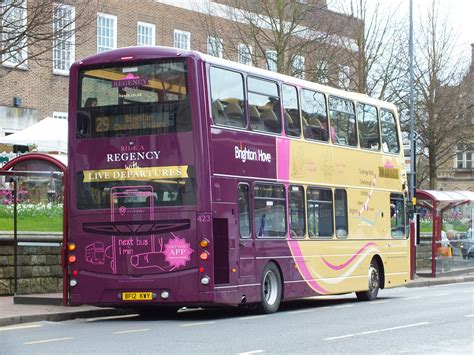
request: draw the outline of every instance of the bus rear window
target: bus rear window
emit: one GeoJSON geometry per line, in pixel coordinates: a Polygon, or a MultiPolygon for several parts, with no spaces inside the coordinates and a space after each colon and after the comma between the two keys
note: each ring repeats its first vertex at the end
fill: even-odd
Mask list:
{"type": "Polygon", "coordinates": [[[187,66],[185,60],[161,60],[150,63],[130,63],[126,66],[103,67],[81,71],[79,77],[79,89],[77,121],[77,138],[92,138],[154,134],[185,131],[191,130],[191,117],[188,96],[188,87],[187,66]]]}
{"type": "Polygon", "coordinates": [[[195,205],[195,189],[194,168],[190,165],[180,178],[173,178],[167,177],[159,179],[145,180],[139,179],[135,180],[131,179],[115,180],[91,181],[87,178],[88,171],[77,173],[77,207],[79,210],[98,209],[108,209],[116,207],[135,208],[158,207],[188,206],[195,205]]]}

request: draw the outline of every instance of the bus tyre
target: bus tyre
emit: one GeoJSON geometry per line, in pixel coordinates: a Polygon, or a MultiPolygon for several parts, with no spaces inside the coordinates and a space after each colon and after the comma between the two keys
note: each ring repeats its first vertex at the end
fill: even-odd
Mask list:
{"type": "Polygon", "coordinates": [[[263,271],[261,285],[261,301],[258,305],[258,311],[261,313],[268,314],[276,312],[278,309],[281,301],[282,291],[282,286],[280,273],[278,267],[272,262],[267,263],[263,271]]]}
{"type": "Polygon", "coordinates": [[[380,276],[377,263],[375,260],[372,260],[368,272],[368,290],[364,291],[356,292],[357,297],[359,301],[374,301],[377,297],[380,286],[380,276]]]}

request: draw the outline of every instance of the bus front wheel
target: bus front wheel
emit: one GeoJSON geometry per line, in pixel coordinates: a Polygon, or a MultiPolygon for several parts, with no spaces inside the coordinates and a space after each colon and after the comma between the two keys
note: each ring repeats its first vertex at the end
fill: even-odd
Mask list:
{"type": "Polygon", "coordinates": [[[376,261],[372,259],[368,272],[368,290],[364,291],[356,292],[356,295],[359,301],[374,301],[377,297],[380,286],[380,275],[378,266],[376,261]]]}
{"type": "Polygon", "coordinates": [[[265,265],[262,275],[261,288],[261,301],[258,306],[258,311],[261,313],[269,314],[277,311],[279,307],[281,301],[282,291],[282,285],[280,273],[278,268],[275,263],[271,262],[265,265]]]}

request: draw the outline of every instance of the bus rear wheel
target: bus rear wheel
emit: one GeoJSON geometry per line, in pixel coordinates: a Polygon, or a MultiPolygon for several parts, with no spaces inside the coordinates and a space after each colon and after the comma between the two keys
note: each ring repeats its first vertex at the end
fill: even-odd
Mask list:
{"type": "Polygon", "coordinates": [[[359,301],[374,301],[377,297],[380,286],[380,276],[378,266],[376,261],[372,259],[368,272],[368,290],[364,291],[356,292],[356,295],[359,301]]]}
{"type": "Polygon", "coordinates": [[[282,285],[280,273],[278,268],[275,263],[271,262],[265,265],[262,275],[261,288],[261,301],[258,305],[258,311],[261,313],[268,314],[276,312],[278,309],[281,301],[282,291],[282,285]]]}

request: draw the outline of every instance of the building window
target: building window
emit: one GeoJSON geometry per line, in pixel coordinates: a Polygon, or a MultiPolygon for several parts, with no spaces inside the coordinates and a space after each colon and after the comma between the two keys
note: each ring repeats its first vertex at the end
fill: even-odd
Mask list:
{"type": "Polygon", "coordinates": [[[268,50],[267,52],[266,50],[266,69],[273,72],[277,72],[277,52],[272,50],[268,50]]]}
{"type": "Polygon", "coordinates": [[[190,32],[178,30],[174,29],[174,47],[176,48],[190,50],[190,36],[191,36],[190,32]]]}
{"type": "Polygon", "coordinates": [[[137,45],[140,46],[154,46],[155,44],[155,25],[150,23],[138,22],[137,25],[137,45]]]}
{"type": "Polygon", "coordinates": [[[61,4],[54,4],[53,24],[53,28],[55,35],[53,54],[53,73],[69,75],[69,69],[75,58],[75,38],[74,31],[75,27],[74,23],[75,19],[75,8],[72,6],[61,4]]]}
{"type": "Polygon", "coordinates": [[[293,76],[297,78],[304,79],[305,77],[304,73],[305,71],[305,60],[304,56],[296,55],[293,60],[292,65],[293,76]]]}
{"type": "Polygon", "coordinates": [[[108,51],[117,47],[117,17],[109,14],[99,13],[97,21],[97,53],[108,51]]]}
{"type": "Polygon", "coordinates": [[[464,150],[460,147],[458,147],[456,158],[456,167],[459,169],[473,169],[473,160],[474,152],[473,147],[468,146],[466,150],[465,148],[464,150]]]}
{"type": "Polygon", "coordinates": [[[52,117],[56,119],[63,119],[67,120],[68,117],[68,113],[66,112],[53,112],[53,116],[52,117]]]}
{"type": "Polygon", "coordinates": [[[210,36],[208,37],[207,48],[207,53],[210,55],[215,56],[213,57],[223,58],[223,43],[222,39],[210,36]]]}
{"type": "Polygon", "coordinates": [[[329,81],[329,66],[328,62],[324,61],[318,61],[316,71],[317,69],[316,75],[316,79],[319,83],[323,84],[327,84],[329,81]]]}
{"type": "Polygon", "coordinates": [[[2,14],[2,39],[3,49],[2,60],[4,65],[13,67],[26,68],[27,52],[27,42],[26,35],[21,34],[26,32],[27,20],[27,8],[26,1],[10,0],[4,0],[0,11],[2,14]]]}
{"type": "Polygon", "coordinates": [[[238,47],[238,62],[244,64],[248,65],[252,65],[252,47],[249,45],[240,43],[238,47]]]}

